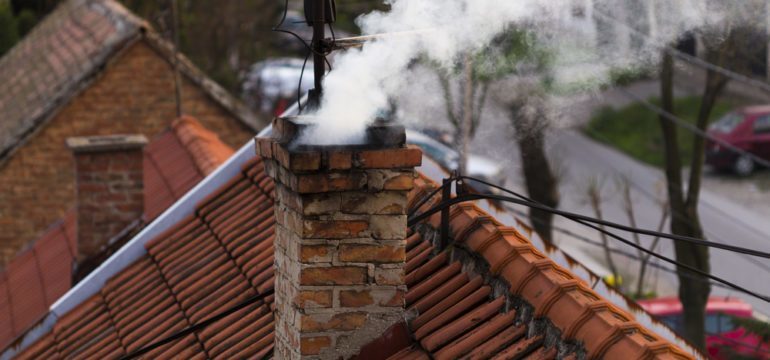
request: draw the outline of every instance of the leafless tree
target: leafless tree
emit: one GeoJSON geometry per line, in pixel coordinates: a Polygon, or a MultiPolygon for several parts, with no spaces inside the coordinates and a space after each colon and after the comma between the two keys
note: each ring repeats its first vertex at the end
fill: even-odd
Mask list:
{"type": "MultiPolygon", "coordinates": [[[[594,178],[589,181],[587,192],[588,199],[591,206],[597,219],[603,220],[602,203],[602,183],[598,180],[594,178]]],[[[602,245],[604,252],[605,261],[611,273],[613,279],[615,279],[616,285],[621,285],[618,281],[620,278],[617,268],[611,255],[611,251],[608,239],[604,231],[605,230],[603,225],[599,224],[599,228],[603,231],[599,231],[602,241],[602,245]]]]}
{"type": "MultiPolygon", "coordinates": [[[[670,212],[672,213],[671,230],[673,234],[698,238],[705,238],[698,212],[698,207],[705,153],[705,141],[703,137],[696,136],[693,144],[688,183],[686,187],[682,174],[681,148],[676,125],[662,115],[659,120],[663,136],[665,155],[665,166],[670,212]]],[[[706,278],[690,272],[679,265],[679,297],[683,305],[684,325],[684,336],[697,347],[705,348],[705,309],[711,287],[706,278]]],[[[752,47],[744,42],[745,32],[739,28],[729,28],[725,31],[704,33],[707,61],[719,66],[740,70],[746,59],[746,54],[741,52],[752,47]]],[[[696,123],[698,129],[705,131],[709,123],[714,106],[730,79],[721,73],[711,70],[706,70],[706,80],[696,123]]],[[[677,242],[675,246],[676,260],[681,264],[709,273],[710,267],[709,248],[689,243],[677,242]]],[[[662,107],[666,112],[675,114],[673,89],[674,77],[673,57],[668,50],[664,50],[660,70],[661,100],[662,107]]]]}
{"type": "MultiPolygon", "coordinates": [[[[631,295],[635,298],[641,298],[645,297],[644,287],[647,268],[651,258],[651,254],[645,252],[638,248],[639,264],[638,275],[635,292],[631,295]]],[[[621,180],[620,185],[623,195],[624,209],[629,220],[630,225],[636,229],[637,225],[630,187],[630,181],[625,177],[621,180]]],[[[662,232],[669,216],[668,204],[665,200],[659,203],[661,207],[661,215],[656,232],[662,232]]],[[[653,238],[651,245],[647,249],[652,252],[655,252],[661,237],[657,236],[653,238]]],[[[639,234],[633,232],[633,239],[636,245],[643,246],[639,234]]]]}

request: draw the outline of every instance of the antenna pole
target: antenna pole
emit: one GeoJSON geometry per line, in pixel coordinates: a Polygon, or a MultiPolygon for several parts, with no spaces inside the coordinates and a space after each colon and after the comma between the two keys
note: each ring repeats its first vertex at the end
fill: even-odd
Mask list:
{"type": "Polygon", "coordinates": [[[312,43],[314,66],[314,89],[310,94],[309,100],[311,109],[320,106],[320,102],[323,92],[322,80],[326,70],[323,44],[323,40],[325,36],[325,17],[326,0],[313,0],[313,7],[312,5],[313,12],[312,16],[313,22],[313,38],[312,43]]]}

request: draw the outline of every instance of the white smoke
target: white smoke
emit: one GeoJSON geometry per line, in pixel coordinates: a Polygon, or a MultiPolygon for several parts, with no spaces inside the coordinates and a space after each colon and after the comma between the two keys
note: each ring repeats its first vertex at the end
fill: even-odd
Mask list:
{"type": "Polygon", "coordinates": [[[648,64],[655,61],[660,52],[659,45],[670,43],[687,31],[717,24],[725,24],[725,18],[757,15],[751,11],[737,11],[731,1],[709,0],[477,0],[386,0],[391,9],[386,12],[374,12],[360,17],[357,21],[364,35],[416,31],[413,35],[385,37],[335,56],[335,68],[324,80],[324,95],[320,109],[316,114],[317,126],[303,138],[303,142],[323,145],[359,142],[366,126],[376,118],[378,112],[387,108],[389,99],[404,97],[434,97],[438,95],[413,90],[408,66],[417,58],[423,57],[450,68],[462,55],[483,49],[491,40],[511,26],[527,29],[537,34],[538,41],[546,44],[557,60],[555,72],[564,76],[603,78],[614,65],[648,64]],[[614,32],[625,33],[622,40],[596,41],[596,21],[606,16],[618,19],[618,23],[605,19],[605,26],[610,27],[609,36],[616,37],[614,32]],[[630,51],[626,43],[639,18],[648,19],[641,29],[649,37],[630,51]],[[408,88],[411,94],[402,94],[408,88]],[[633,11],[645,12],[636,15],[633,11]]]}

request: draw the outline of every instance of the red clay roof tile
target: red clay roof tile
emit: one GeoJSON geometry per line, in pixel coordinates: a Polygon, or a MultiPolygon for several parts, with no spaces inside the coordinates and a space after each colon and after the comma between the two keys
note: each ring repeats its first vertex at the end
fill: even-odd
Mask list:
{"type": "MultiPolygon", "coordinates": [[[[505,227],[473,205],[459,205],[452,209],[451,226],[458,250],[469,254],[483,265],[466,266],[469,260],[445,250],[440,252],[417,231],[411,230],[407,245],[407,307],[418,315],[408,323],[414,342],[401,349],[392,349],[394,359],[437,359],[506,357],[547,359],[556,357],[556,349],[552,342],[546,342],[544,332],[531,329],[530,319],[546,318],[560,331],[564,340],[577,340],[589,357],[640,357],[654,355],[664,358],[688,358],[687,354],[637,324],[631,315],[612,306],[568,271],[561,268],[532,246],[526,238],[514,229],[505,227]]],[[[242,172],[198,205],[195,215],[184,220],[146,245],[148,254],[109,281],[97,295],[60,320],[53,330],[54,337],[45,337],[21,356],[57,351],[67,354],[77,351],[120,354],[123,346],[132,349],[160,338],[187,323],[199,321],[252,295],[269,290],[273,285],[273,234],[272,183],[260,175],[262,164],[257,160],[249,163],[242,172]],[[99,343],[84,341],[100,337],[99,343]]],[[[186,357],[257,358],[271,353],[273,344],[273,296],[263,302],[243,309],[186,338],[153,351],[153,357],[165,358],[177,355],[186,357]]],[[[427,194],[434,185],[420,178],[409,203],[415,205],[417,194],[427,194]]]]}
{"type": "MultiPolygon", "coordinates": [[[[26,251],[21,253],[3,272],[2,279],[12,278],[13,289],[0,291],[0,323],[14,325],[3,326],[0,332],[0,347],[5,347],[14,339],[40,320],[48,312],[48,307],[71,288],[73,262],[76,245],[75,230],[76,213],[71,209],[63,219],[48,230],[26,251]]],[[[190,117],[185,117],[174,122],[173,127],[158,136],[145,147],[144,166],[145,221],[150,221],[158,216],[231,155],[234,151],[220,141],[215,134],[207,130],[197,121],[190,117]]]]}

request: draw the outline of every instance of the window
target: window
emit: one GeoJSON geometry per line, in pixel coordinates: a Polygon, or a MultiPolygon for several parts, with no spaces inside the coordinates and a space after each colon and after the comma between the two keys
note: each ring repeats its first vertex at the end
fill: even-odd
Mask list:
{"type": "Polygon", "coordinates": [[[684,329],[683,324],[683,320],[681,315],[668,315],[659,317],[659,320],[666,324],[670,328],[677,333],[682,333],[684,329]]]}
{"type": "Polygon", "coordinates": [[[705,322],[705,330],[707,334],[722,334],[731,331],[735,329],[735,325],[733,324],[731,316],[726,314],[720,313],[714,313],[712,314],[707,314],[705,322]]]}
{"type": "Polygon", "coordinates": [[[739,114],[735,113],[729,113],[724,116],[714,123],[710,125],[709,129],[724,133],[729,133],[733,131],[737,125],[738,125],[743,121],[743,117],[739,114]]]}
{"type": "Polygon", "coordinates": [[[766,133],[770,132],[770,114],[766,115],[764,115],[757,118],[754,123],[754,132],[757,133],[766,133]]]}

